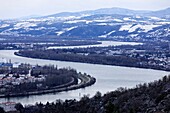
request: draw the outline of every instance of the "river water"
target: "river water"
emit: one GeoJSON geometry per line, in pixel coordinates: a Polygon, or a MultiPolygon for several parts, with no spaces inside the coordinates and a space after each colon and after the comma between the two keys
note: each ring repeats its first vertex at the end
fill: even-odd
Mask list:
{"type": "Polygon", "coordinates": [[[87,94],[91,96],[92,96],[98,91],[99,91],[103,94],[116,89],[120,87],[124,87],[131,88],[135,87],[137,84],[142,83],[149,82],[160,79],[161,78],[165,75],[169,75],[169,72],[162,71],[149,69],[144,69],[125,67],[115,66],[101,65],[95,64],[77,63],[73,62],[57,61],[47,60],[28,58],[16,56],[15,57],[14,52],[18,50],[0,50],[0,59],[4,58],[9,60],[10,58],[13,63],[17,62],[22,63],[29,63],[33,65],[39,64],[40,65],[50,65],[48,64],[56,65],[59,67],[70,67],[76,69],[77,71],[84,72],[93,76],[97,79],[97,82],[93,85],[89,87],[87,87],[83,89],[74,90],[65,92],[58,93],[54,93],[39,95],[35,95],[27,97],[20,97],[2,98],[0,99],[0,103],[2,102],[6,102],[10,101],[15,102],[20,102],[23,104],[34,104],[38,102],[46,103],[47,101],[52,102],[56,100],[57,99],[63,99],[61,100],[70,99],[80,99],[83,95],[87,94]]]}
{"type": "Polygon", "coordinates": [[[64,49],[62,48],[66,49],[70,48],[68,49],[77,48],[81,48],[96,47],[103,47],[112,46],[127,45],[138,45],[143,43],[131,42],[124,42],[110,41],[98,41],[102,43],[100,44],[93,45],[89,45],[75,46],[55,46],[47,48],[49,49],[64,49]]]}

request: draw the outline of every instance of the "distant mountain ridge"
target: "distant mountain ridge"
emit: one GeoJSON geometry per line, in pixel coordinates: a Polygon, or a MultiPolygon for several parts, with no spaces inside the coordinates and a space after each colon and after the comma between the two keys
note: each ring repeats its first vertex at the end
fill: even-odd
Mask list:
{"type": "Polygon", "coordinates": [[[170,8],[165,9],[156,11],[142,10],[134,10],[122,8],[114,7],[112,8],[103,8],[95,10],[91,10],[76,12],[63,12],[51,15],[46,16],[44,17],[57,16],[79,16],[83,14],[86,15],[90,15],[105,14],[112,14],[127,15],[152,15],[157,16],[157,15],[162,17],[164,14],[164,16],[166,15],[170,15],[170,8]]]}
{"type": "Polygon", "coordinates": [[[170,18],[170,8],[168,8],[166,9],[157,11],[153,11],[147,14],[148,15],[160,17],[169,16],[170,18]]]}
{"type": "Polygon", "coordinates": [[[124,14],[130,15],[139,14],[148,13],[152,11],[144,11],[140,10],[142,11],[137,11],[123,8],[119,8],[113,7],[115,8],[103,8],[95,10],[90,10],[78,12],[64,12],[51,15],[46,16],[44,17],[57,16],[71,16],[69,15],[74,16],[79,16],[84,14],[85,15],[90,15],[105,14],[113,14],[126,15],[124,14]]]}
{"type": "Polygon", "coordinates": [[[157,39],[168,38],[170,35],[170,8],[158,11],[136,11],[127,9],[119,8],[104,8],[102,9],[95,10],[76,12],[69,12],[57,13],[57,14],[40,17],[16,20],[8,20],[0,21],[0,35],[23,36],[45,36],[68,37],[75,37],[86,38],[90,37],[101,38],[118,38],[125,39],[129,38],[133,40],[150,39],[157,39]]]}

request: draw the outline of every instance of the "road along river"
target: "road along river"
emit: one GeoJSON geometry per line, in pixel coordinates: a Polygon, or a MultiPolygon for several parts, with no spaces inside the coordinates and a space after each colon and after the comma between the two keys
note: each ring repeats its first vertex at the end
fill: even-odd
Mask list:
{"type": "Polygon", "coordinates": [[[9,60],[10,58],[13,63],[17,62],[22,63],[29,63],[33,65],[39,64],[40,65],[47,65],[49,64],[58,65],[58,67],[70,67],[75,69],[78,71],[87,73],[96,78],[96,80],[97,80],[95,84],[89,87],[87,87],[83,89],[74,90],[65,92],[58,93],[54,93],[39,95],[34,95],[26,97],[20,97],[2,98],[0,99],[0,103],[9,101],[16,102],[20,102],[23,104],[34,104],[38,102],[46,103],[47,101],[52,102],[56,100],[57,99],[63,99],[61,100],[68,99],[80,99],[84,94],[92,96],[98,91],[99,91],[103,94],[116,89],[120,87],[124,87],[131,88],[135,87],[137,84],[142,83],[149,82],[160,79],[161,78],[165,75],[167,75],[170,73],[164,71],[148,69],[143,69],[126,67],[114,66],[103,65],[93,64],[80,63],[70,62],[61,61],[45,60],[39,59],[27,58],[13,55],[18,50],[0,50],[0,59],[4,58],[8,60],[9,60]]]}

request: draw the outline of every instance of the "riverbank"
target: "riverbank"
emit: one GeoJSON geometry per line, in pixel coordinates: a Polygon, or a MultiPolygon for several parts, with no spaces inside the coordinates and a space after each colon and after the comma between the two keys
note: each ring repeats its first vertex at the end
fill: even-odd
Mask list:
{"type": "MultiPolygon", "coordinates": [[[[106,65],[117,66],[130,67],[146,69],[151,69],[165,71],[169,72],[170,70],[170,68],[168,66],[164,67],[161,66],[145,65],[137,59],[127,57],[123,56],[112,56],[94,55],[84,55],[74,54],[68,53],[70,54],[65,53],[57,54],[52,52],[52,49],[51,52],[49,52],[49,55],[47,51],[40,51],[42,52],[34,51],[23,51],[15,52],[13,53],[17,56],[29,58],[39,59],[50,60],[72,62],[84,63],[95,64],[106,65]]],[[[50,51],[49,49],[48,51],[50,51]]]]}
{"type": "Polygon", "coordinates": [[[80,83],[76,85],[74,84],[75,80],[73,77],[72,80],[68,83],[55,87],[54,87],[50,89],[43,90],[31,92],[18,93],[14,94],[0,95],[0,98],[4,98],[15,97],[21,97],[33,95],[40,95],[50,93],[56,93],[60,92],[65,91],[75,90],[80,88],[84,88],[92,85],[95,84],[96,80],[95,78],[90,76],[91,75],[85,75],[79,74],[79,76],[77,76],[80,81],[81,81],[80,83]]]}

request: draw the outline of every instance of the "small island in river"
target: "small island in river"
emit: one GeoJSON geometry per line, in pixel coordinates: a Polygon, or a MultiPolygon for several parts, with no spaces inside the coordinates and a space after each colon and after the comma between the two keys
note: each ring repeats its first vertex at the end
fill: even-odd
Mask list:
{"type": "Polygon", "coordinates": [[[82,88],[92,85],[96,82],[96,79],[85,73],[83,74],[69,67],[70,68],[60,68],[60,69],[56,66],[52,65],[44,66],[38,66],[40,65],[33,66],[29,64],[21,64],[17,66],[19,67],[13,67],[12,63],[1,63],[0,66],[0,98],[6,97],[23,96],[35,95],[49,93],[65,91],[67,91],[82,88]]]}

